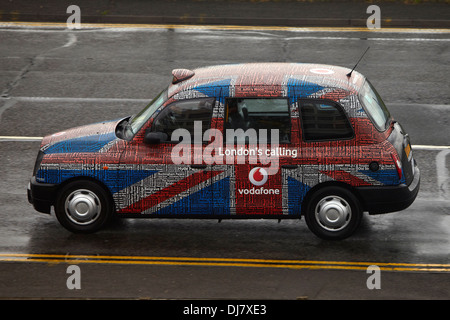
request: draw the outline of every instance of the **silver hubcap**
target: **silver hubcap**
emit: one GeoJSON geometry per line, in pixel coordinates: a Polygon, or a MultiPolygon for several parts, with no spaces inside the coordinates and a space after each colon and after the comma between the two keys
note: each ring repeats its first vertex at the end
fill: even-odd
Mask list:
{"type": "Polygon", "coordinates": [[[344,229],[349,223],[352,215],[351,208],[348,202],[344,199],[338,196],[329,196],[322,199],[317,205],[315,209],[315,217],[320,226],[326,230],[335,232],[344,229]]]}
{"type": "Polygon", "coordinates": [[[95,221],[99,217],[101,210],[101,204],[99,199],[96,194],[89,190],[84,189],[80,189],[72,192],[66,199],[65,204],[65,211],[68,218],[73,222],[79,225],[86,225],[91,223],[95,221]]]}

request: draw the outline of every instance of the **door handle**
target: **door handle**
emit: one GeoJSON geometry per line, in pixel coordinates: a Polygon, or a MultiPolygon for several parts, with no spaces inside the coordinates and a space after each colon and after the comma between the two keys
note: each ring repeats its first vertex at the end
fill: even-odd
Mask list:
{"type": "Polygon", "coordinates": [[[282,168],[289,169],[295,169],[299,167],[296,165],[282,165],[282,168]]]}
{"type": "Polygon", "coordinates": [[[193,164],[192,163],[191,168],[196,169],[204,169],[208,166],[207,165],[199,164],[193,164]]]}

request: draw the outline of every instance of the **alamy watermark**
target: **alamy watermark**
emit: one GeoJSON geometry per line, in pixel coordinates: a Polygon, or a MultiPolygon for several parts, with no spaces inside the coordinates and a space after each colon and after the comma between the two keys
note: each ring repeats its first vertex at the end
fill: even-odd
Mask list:
{"type": "Polygon", "coordinates": [[[372,274],[367,278],[366,285],[369,290],[377,289],[381,289],[381,272],[379,267],[375,265],[371,265],[367,268],[366,273],[368,274],[372,274]]]}
{"type": "Polygon", "coordinates": [[[81,289],[81,270],[79,266],[75,265],[69,265],[66,271],[67,274],[70,274],[66,281],[66,285],[69,290],[72,290],[77,289],[77,290],[81,289]]]}
{"type": "MultiPolygon", "coordinates": [[[[368,29],[381,29],[381,8],[377,5],[371,5],[367,7],[366,13],[371,15],[367,18],[366,25],[368,29]]],[[[77,5],[71,5],[67,7],[66,12],[71,14],[66,21],[68,29],[81,29],[81,8],[77,5]]]]}
{"type": "Polygon", "coordinates": [[[68,18],[66,22],[68,30],[69,29],[80,29],[81,27],[81,10],[79,6],[75,5],[71,5],[67,7],[66,12],[67,13],[72,13],[68,18]]]}
{"type": "Polygon", "coordinates": [[[381,10],[379,6],[375,5],[369,5],[366,11],[367,14],[371,14],[368,18],[366,22],[366,25],[368,29],[380,29],[381,27],[381,10]]]}

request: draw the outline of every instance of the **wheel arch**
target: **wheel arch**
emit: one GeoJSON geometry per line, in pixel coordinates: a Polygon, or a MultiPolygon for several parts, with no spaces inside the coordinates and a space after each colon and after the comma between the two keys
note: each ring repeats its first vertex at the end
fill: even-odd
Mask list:
{"type": "Polygon", "coordinates": [[[304,216],[307,209],[308,204],[313,194],[317,192],[319,190],[323,188],[330,187],[340,187],[349,191],[350,192],[356,197],[363,209],[365,208],[362,199],[356,189],[350,185],[346,183],[338,181],[325,181],[327,182],[320,183],[316,185],[309,190],[308,191],[302,201],[301,210],[301,215],[304,216]]]}
{"type": "Polygon", "coordinates": [[[100,180],[96,178],[89,176],[75,176],[63,181],[58,187],[56,191],[56,196],[54,202],[56,205],[56,202],[59,198],[62,190],[68,185],[74,182],[83,181],[89,181],[94,183],[101,187],[107,194],[110,201],[113,206],[113,210],[115,213],[116,209],[115,211],[116,206],[111,192],[109,188],[100,180]]]}

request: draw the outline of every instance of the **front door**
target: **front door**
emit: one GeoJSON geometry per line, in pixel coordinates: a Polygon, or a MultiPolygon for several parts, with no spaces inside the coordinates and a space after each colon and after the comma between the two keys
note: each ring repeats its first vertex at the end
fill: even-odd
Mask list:
{"type": "Polygon", "coordinates": [[[161,133],[168,139],[157,144],[150,144],[144,143],[143,139],[135,139],[129,143],[121,158],[121,165],[123,170],[128,170],[127,176],[130,181],[129,186],[116,194],[116,201],[119,205],[118,213],[136,213],[162,215],[189,214],[212,214],[212,189],[211,185],[213,174],[211,166],[205,165],[199,156],[206,145],[203,136],[204,132],[211,127],[211,119],[215,98],[199,98],[172,102],[166,106],[150,120],[151,126],[142,130],[161,133]]]}

